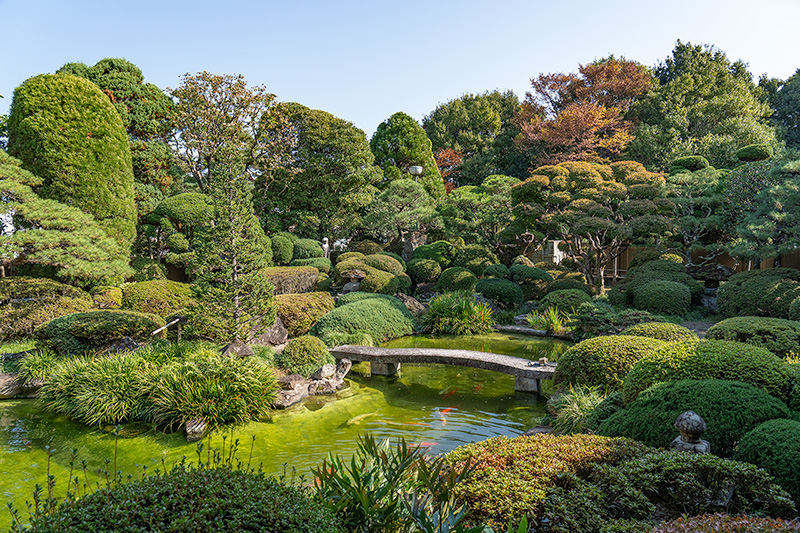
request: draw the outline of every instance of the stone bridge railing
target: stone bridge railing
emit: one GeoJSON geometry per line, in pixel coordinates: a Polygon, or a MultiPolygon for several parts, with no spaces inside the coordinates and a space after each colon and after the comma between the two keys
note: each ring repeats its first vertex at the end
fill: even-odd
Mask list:
{"type": "Polygon", "coordinates": [[[329,352],[337,359],[347,358],[353,361],[361,361],[370,362],[372,375],[391,375],[397,372],[401,363],[427,363],[455,365],[495,371],[515,376],[515,390],[525,392],[539,392],[541,379],[552,379],[557,363],[541,363],[517,357],[476,351],[448,349],[404,348],[400,349],[371,347],[352,345],[334,347],[329,352]]]}

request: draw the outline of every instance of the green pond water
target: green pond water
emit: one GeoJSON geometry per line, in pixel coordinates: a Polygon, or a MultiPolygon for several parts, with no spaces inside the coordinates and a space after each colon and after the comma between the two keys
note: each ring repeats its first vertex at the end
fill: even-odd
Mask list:
{"type": "MultiPolygon", "coordinates": [[[[359,363],[348,376],[349,387],[339,392],[336,397],[313,397],[285,411],[274,411],[270,419],[208,435],[203,442],[218,449],[223,445],[222,433],[242,442],[237,457],[246,461],[252,450],[252,465],[261,464],[264,471],[275,475],[294,471],[310,480],[312,467],[319,465],[329,452],[350,455],[355,448],[359,435],[368,432],[379,438],[405,438],[407,442],[424,446],[433,453],[447,452],[463,444],[501,435],[516,436],[525,431],[544,415],[545,399],[534,394],[514,393],[514,377],[490,371],[455,366],[403,364],[399,375],[391,377],[369,376],[369,363],[359,363]]],[[[56,494],[63,494],[70,469],[71,451],[77,449],[78,461],[86,461],[89,482],[97,482],[108,460],[113,468],[115,439],[110,428],[91,428],[44,410],[36,400],[0,400],[0,505],[12,500],[26,518],[25,501],[30,499],[35,484],[47,485],[48,447],[51,452],[50,471],[56,478],[56,494]]],[[[147,427],[128,426],[122,429],[125,437],[117,440],[117,468],[125,474],[136,474],[143,465],[151,469],[180,460],[184,456],[196,460],[197,445],[187,443],[182,433],[166,434],[147,427]]],[[[385,343],[386,347],[420,347],[477,350],[535,359],[545,356],[554,361],[567,345],[553,340],[496,333],[471,337],[406,337],[385,343]]],[[[10,523],[9,512],[0,512],[0,530],[6,530],[10,523]]]]}

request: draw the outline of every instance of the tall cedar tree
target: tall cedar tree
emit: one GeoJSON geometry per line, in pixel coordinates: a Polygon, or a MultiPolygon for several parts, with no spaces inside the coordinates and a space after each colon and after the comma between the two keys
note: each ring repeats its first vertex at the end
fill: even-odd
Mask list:
{"type": "Polygon", "coordinates": [[[218,178],[211,181],[209,193],[214,203],[214,217],[205,239],[198,245],[196,269],[198,280],[195,285],[200,301],[198,312],[208,320],[206,326],[212,330],[215,340],[224,342],[247,341],[249,337],[274,324],[276,313],[272,284],[261,274],[264,268],[271,265],[271,245],[253,211],[251,187],[244,163],[233,152],[218,152],[216,170],[218,178]]]}
{"type": "Polygon", "coordinates": [[[632,140],[634,125],[627,117],[627,113],[633,103],[651,88],[652,78],[646,67],[638,63],[621,59],[612,57],[579,67],[579,73],[562,73],[542,74],[531,80],[533,91],[527,93],[516,121],[522,131],[518,139],[520,147],[528,148],[538,145],[542,151],[541,161],[545,163],[556,163],[564,161],[605,161],[620,154],[632,140]]]}

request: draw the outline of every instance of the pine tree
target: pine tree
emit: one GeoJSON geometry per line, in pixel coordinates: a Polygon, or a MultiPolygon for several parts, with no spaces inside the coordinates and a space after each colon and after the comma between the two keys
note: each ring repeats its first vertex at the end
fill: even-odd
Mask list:
{"type": "Polygon", "coordinates": [[[195,312],[199,312],[216,340],[226,342],[246,341],[261,330],[274,324],[276,314],[272,284],[262,275],[262,270],[271,264],[271,245],[253,211],[251,184],[243,162],[230,152],[218,161],[217,172],[219,178],[212,181],[209,192],[214,204],[214,216],[212,225],[206,231],[205,238],[199,239],[197,261],[194,267],[199,279],[195,285],[201,302],[195,312]]]}

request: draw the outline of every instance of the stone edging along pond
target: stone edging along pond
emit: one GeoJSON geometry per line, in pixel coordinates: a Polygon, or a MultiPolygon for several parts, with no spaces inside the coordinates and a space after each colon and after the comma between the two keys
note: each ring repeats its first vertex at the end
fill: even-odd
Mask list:
{"type": "Polygon", "coordinates": [[[503,333],[510,333],[533,336],[544,337],[548,337],[572,342],[574,338],[569,334],[563,334],[551,333],[544,330],[539,330],[525,326],[515,325],[495,325],[491,327],[495,331],[503,333]]]}

